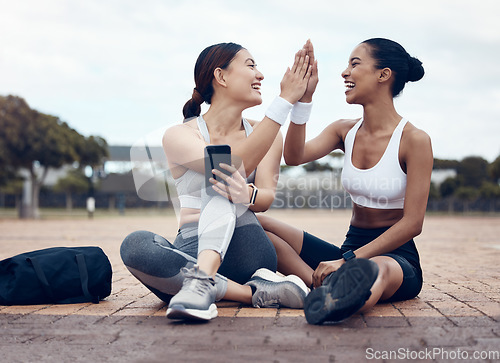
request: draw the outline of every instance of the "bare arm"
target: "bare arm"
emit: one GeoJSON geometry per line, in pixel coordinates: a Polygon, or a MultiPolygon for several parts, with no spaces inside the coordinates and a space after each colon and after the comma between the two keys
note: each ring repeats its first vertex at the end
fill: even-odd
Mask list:
{"type": "Polygon", "coordinates": [[[298,165],[319,159],[324,156],[337,149],[343,150],[343,141],[346,133],[354,124],[358,120],[338,120],[327,126],[317,137],[305,142],[306,134],[306,125],[296,125],[291,123],[288,129],[285,141],[284,150],[284,158],[287,165],[298,165]]]}
{"type": "Polygon", "coordinates": [[[251,210],[255,212],[263,212],[270,208],[275,198],[277,184],[279,176],[281,158],[283,146],[283,139],[281,133],[278,134],[269,151],[258,166],[256,173],[255,184],[259,189],[255,205],[250,207],[251,210]]]}
{"type": "MultiPolygon", "coordinates": [[[[168,160],[171,167],[178,165],[203,173],[205,168],[203,163],[205,142],[199,136],[195,128],[187,125],[177,125],[167,130],[163,138],[163,146],[168,160]]],[[[264,157],[272,145],[281,126],[276,122],[265,116],[264,118],[254,129],[251,135],[236,145],[232,145],[232,153],[242,159],[246,174],[248,175],[254,170],[264,157]]],[[[280,97],[293,104],[304,95],[311,72],[312,67],[308,66],[308,56],[303,48],[295,56],[294,64],[292,68],[287,70],[281,82],[281,90],[280,97]]]]}

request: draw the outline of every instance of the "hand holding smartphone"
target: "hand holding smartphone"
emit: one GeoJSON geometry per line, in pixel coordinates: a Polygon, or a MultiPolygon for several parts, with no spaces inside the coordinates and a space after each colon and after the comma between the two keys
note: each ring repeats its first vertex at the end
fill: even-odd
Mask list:
{"type": "Polygon", "coordinates": [[[212,195],[219,195],[212,187],[213,184],[209,181],[210,177],[224,184],[227,184],[221,178],[212,173],[212,169],[216,169],[227,175],[232,175],[228,170],[223,169],[219,166],[220,162],[231,166],[231,149],[229,145],[209,145],[205,147],[205,185],[207,194],[212,195]]]}

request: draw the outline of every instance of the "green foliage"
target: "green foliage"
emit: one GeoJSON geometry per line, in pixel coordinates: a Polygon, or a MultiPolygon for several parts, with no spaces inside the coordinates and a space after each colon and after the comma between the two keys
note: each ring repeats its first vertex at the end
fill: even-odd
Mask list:
{"type": "Polygon", "coordinates": [[[453,195],[457,189],[460,185],[460,181],[456,178],[451,178],[451,177],[446,179],[440,184],[439,189],[440,193],[442,197],[447,197],[453,195]]]}
{"type": "Polygon", "coordinates": [[[500,198],[500,186],[496,183],[488,182],[484,182],[479,190],[479,194],[482,198],[489,199],[495,199],[500,198]]]}
{"type": "Polygon", "coordinates": [[[440,191],[436,186],[435,184],[431,182],[430,186],[429,195],[429,200],[436,200],[440,198],[441,196],[440,191]]]}
{"type": "Polygon", "coordinates": [[[78,142],[78,133],[56,117],[38,112],[29,108],[28,104],[21,98],[11,96],[0,97],[0,136],[9,164],[17,168],[21,167],[31,170],[34,162],[38,162],[41,166],[58,168],[65,164],[71,163],[79,158],[74,146],[75,141],[78,142]]]}
{"type": "Polygon", "coordinates": [[[22,168],[27,169],[30,174],[32,188],[31,195],[32,204],[27,215],[37,217],[38,195],[48,168],[59,168],[65,165],[79,162],[80,166],[87,165],[94,167],[99,165],[104,157],[108,155],[107,143],[103,138],[91,136],[86,138],[57,117],[41,113],[30,108],[25,100],[19,97],[10,95],[5,97],[0,95],[0,155],[2,155],[0,162],[2,169],[0,173],[0,183],[6,184],[7,179],[12,179],[12,173],[22,168]],[[43,172],[41,178],[36,174],[35,165],[42,167],[43,172]]]}
{"type": "Polygon", "coordinates": [[[433,169],[452,169],[457,170],[459,165],[459,161],[455,160],[451,160],[441,159],[434,158],[433,169]]]}
{"type": "Polygon", "coordinates": [[[101,137],[97,136],[90,136],[83,139],[79,150],[80,160],[79,158],[80,165],[88,165],[94,167],[101,165],[104,158],[109,156],[109,152],[107,143],[105,139],[101,137]]]}
{"type": "Polygon", "coordinates": [[[5,184],[0,186],[0,193],[17,195],[21,195],[23,190],[23,179],[18,177],[14,177],[14,178],[9,179],[5,184]]]}
{"type": "Polygon", "coordinates": [[[321,163],[317,161],[313,161],[303,165],[303,168],[308,172],[318,171],[322,171],[329,170],[329,171],[333,170],[332,166],[327,163],[321,163]]]}
{"type": "Polygon", "coordinates": [[[489,175],[492,181],[498,184],[500,183],[500,156],[498,156],[489,166],[489,175]]]}
{"type": "Polygon", "coordinates": [[[8,159],[7,161],[4,149],[5,150],[3,146],[1,145],[2,143],[0,139],[0,188],[5,186],[7,185],[12,181],[16,180],[16,178],[17,178],[15,169],[10,165],[8,163],[8,159]]]}
{"type": "Polygon", "coordinates": [[[62,121],[57,117],[41,113],[30,108],[24,99],[14,96],[0,97],[0,149],[9,165],[31,169],[34,161],[38,162],[41,166],[57,168],[76,161],[83,165],[89,165],[94,167],[102,163],[102,159],[108,155],[108,147],[105,139],[97,136],[84,137],[66,123],[62,121]]]}
{"type": "Polygon", "coordinates": [[[455,191],[455,195],[460,199],[466,201],[472,201],[479,197],[479,190],[473,187],[465,186],[461,186],[455,191]]]}
{"type": "Polygon", "coordinates": [[[488,170],[488,162],[484,158],[476,156],[471,156],[463,159],[459,164],[457,170],[457,176],[462,178],[463,182],[463,186],[479,188],[483,182],[489,179],[488,170]]]}
{"type": "Polygon", "coordinates": [[[53,189],[58,192],[75,193],[82,193],[87,191],[89,187],[89,183],[88,179],[84,174],[81,169],[76,169],[69,171],[65,177],[59,179],[53,189]]]}

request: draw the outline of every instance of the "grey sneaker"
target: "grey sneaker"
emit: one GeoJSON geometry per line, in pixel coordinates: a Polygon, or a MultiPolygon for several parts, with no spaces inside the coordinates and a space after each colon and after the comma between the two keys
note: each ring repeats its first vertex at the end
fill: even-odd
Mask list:
{"type": "Polygon", "coordinates": [[[245,285],[254,286],[256,290],[252,297],[252,305],[255,307],[276,307],[299,308],[303,308],[304,304],[304,300],[309,291],[305,283],[296,275],[281,276],[265,268],[261,268],[254,273],[249,281],[245,285]]]}
{"type": "Polygon", "coordinates": [[[218,315],[217,308],[215,304],[216,292],[215,282],[213,278],[200,270],[198,266],[194,265],[192,269],[184,268],[182,270],[184,277],[183,285],[181,289],[170,301],[167,311],[166,316],[171,319],[206,320],[210,320],[214,318],[218,315]]]}

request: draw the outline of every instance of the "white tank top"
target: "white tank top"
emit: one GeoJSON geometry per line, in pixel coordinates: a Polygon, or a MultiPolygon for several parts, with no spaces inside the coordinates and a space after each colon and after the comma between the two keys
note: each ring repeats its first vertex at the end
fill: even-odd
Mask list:
{"type": "Polygon", "coordinates": [[[393,133],[386,149],[381,158],[376,165],[368,169],[359,169],[352,164],[352,152],[356,134],[364,119],[360,119],[348,132],[345,139],[345,157],[341,180],[345,189],[350,195],[353,202],[361,206],[378,209],[402,209],[404,205],[407,177],[401,168],[399,161],[399,147],[403,129],[407,122],[403,117],[393,133]]]}
{"type": "MultiPolygon", "coordinates": [[[[177,192],[181,208],[186,208],[201,209],[201,191],[205,186],[205,180],[204,175],[197,172],[191,169],[187,169],[185,173],[178,178],[174,179],[177,192]]],[[[210,144],[210,137],[206,123],[202,116],[200,115],[197,120],[198,127],[206,143],[210,144]]],[[[249,122],[243,118],[242,121],[247,138],[253,130],[253,129],[249,122]]],[[[253,171],[247,179],[248,182],[254,182],[255,176],[255,171],[253,171]]]]}

